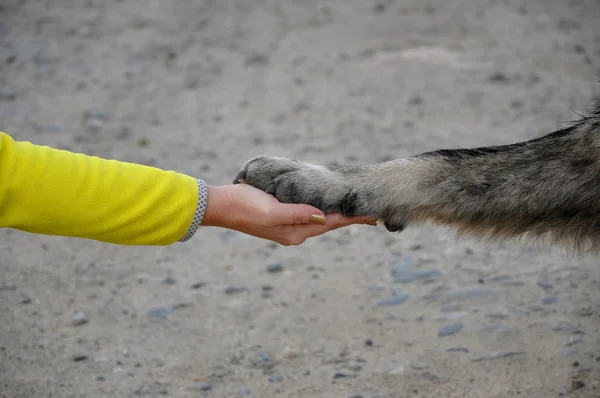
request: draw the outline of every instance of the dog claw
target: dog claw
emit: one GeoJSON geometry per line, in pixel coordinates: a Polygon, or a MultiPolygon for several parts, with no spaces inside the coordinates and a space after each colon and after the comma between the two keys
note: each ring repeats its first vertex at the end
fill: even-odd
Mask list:
{"type": "Polygon", "coordinates": [[[384,223],[384,224],[386,228],[389,232],[401,232],[405,229],[405,225],[400,224],[384,223]]]}

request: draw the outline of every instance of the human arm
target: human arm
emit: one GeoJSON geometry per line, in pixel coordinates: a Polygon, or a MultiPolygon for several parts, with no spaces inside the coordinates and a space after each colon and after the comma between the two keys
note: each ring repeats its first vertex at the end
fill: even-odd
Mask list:
{"type": "Polygon", "coordinates": [[[99,158],[24,142],[16,142],[7,134],[0,132],[0,227],[11,228],[33,233],[84,238],[122,245],[168,245],[182,238],[190,225],[198,200],[198,185],[194,178],[177,172],[124,162],[99,158]]]}
{"type": "Polygon", "coordinates": [[[7,134],[0,132],[0,228],[12,228],[32,233],[83,238],[124,245],[166,245],[190,239],[200,225],[227,228],[284,244],[299,244],[307,238],[353,223],[374,223],[366,218],[343,218],[338,215],[327,215],[325,226],[318,223],[325,215],[319,210],[310,206],[281,204],[275,198],[249,186],[208,186],[202,181],[180,173],[114,160],[108,160],[25,142],[16,142],[7,134]],[[316,223],[309,218],[313,214],[317,214],[316,223]]]}

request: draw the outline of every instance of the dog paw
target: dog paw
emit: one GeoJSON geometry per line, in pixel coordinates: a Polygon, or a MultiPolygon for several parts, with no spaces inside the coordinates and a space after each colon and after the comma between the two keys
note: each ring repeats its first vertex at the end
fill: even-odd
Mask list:
{"type": "Polygon", "coordinates": [[[390,196],[390,183],[386,182],[373,184],[372,181],[377,180],[373,170],[359,166],[334,166],[328,167],[310,164],[290,159],[266,156],[259,156],[248,161],[244,164],[235,179],[233,184],[246,183],[275,196],[280,202],[306,204],[316,207],[325,213],[340,213],[346,216],[361,216],[376,217],[391,232],[402,232],[408,224],[410,219],[409,209],[390,196]]]}
{"type": "Polygon", "coordinates": [[[358,191],[352,189],[352,179],[350,175],[334,171],[323,166],[313,165],[290,159],[265,156],[260,156],[250,160],[245,163],[236,177],[234,183],[246,183],[275,196],[282,203],[297,203],[308,204],[318,208],[325,213],[341,213],[347,216],[361,215],[364,204],[358,191]]]}

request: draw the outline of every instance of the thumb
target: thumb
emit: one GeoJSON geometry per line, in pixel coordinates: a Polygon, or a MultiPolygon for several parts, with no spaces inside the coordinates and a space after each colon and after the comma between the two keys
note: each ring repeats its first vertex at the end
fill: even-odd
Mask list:
{"type": "Polygon", "coordinates": [[[281,203],[277,208],[274,213],[273,221],[277,224],[281,225],[286,224],[317,224],[326,225],[326,219],[324,213],[318,209],[312,206],[303,204],[287,204],[281,203]]]}

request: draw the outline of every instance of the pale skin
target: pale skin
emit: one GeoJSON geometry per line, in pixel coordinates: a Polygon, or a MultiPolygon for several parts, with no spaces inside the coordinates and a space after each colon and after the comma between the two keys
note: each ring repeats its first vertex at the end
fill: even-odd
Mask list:
{"type": "Polygon", "coordinates": [[[325,214],[320,210],[310,205],[281,203],[275,197],[249,185],[242,184],[219,186],[208,186],[208,201],[203,221],[201,226],[212,226],[230,229],[263,239],[270,240],[285,246],[301,245],[308,238],[317,236],[336,229],[356,224],[377,226],[376,219],[369,217],[345,217],[340,214],[325,214]]]}

